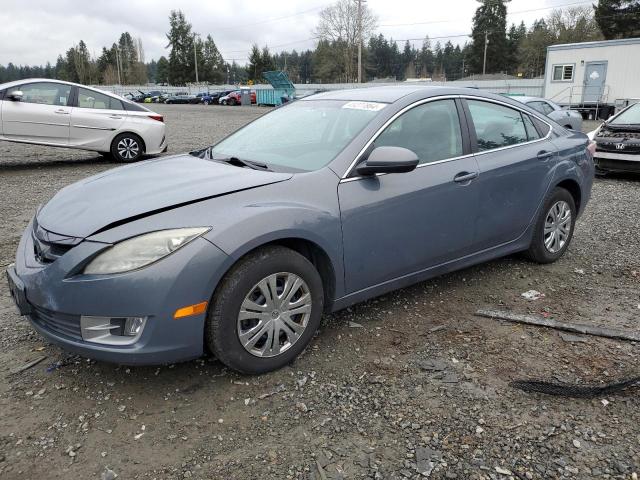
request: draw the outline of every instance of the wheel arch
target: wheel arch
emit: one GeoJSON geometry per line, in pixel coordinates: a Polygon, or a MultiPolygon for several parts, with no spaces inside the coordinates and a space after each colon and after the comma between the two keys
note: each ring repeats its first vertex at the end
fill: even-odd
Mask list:
{"type": "Polygon", "coordinates": [[[556,187],[565,189],[570,193],[574,200],[577,212],[581,212],[582,200],[582,193],[581,188],[579,184],[576,180],[568,178],[561,181],[557,183],[556,187]]]}
{"type": "Polygon", "coordinates": [[[324,293],[324,309],[327,313],[332,310],[333,304],[336,297],[336,292],[338,280],[336,266],[330,256],[325,249],[316,242],[307,238],[292,236],[283,236],[242,248],[236,252],[231,256],[232,260],[226,267],[224,272],[220,276],[221,279],[240,261],[247,256],[260,249],[270,246],[281,246],[292,250],[300,254],[312,263],[318,272],[322,280],[324,293]]]}
{"type": "Polygon", "coordinates": [[[115,140],[121,135],[126,134],[134,135],[140,139],[143,149],[142,155],[143,153],[143,156],[146,152],[146,144],[144,139],[143,136],[136,132],[132,130],[126,130],[122,131],[118,131],[113,137],[109,145],[110,150],[113,148],[115,140]]]}

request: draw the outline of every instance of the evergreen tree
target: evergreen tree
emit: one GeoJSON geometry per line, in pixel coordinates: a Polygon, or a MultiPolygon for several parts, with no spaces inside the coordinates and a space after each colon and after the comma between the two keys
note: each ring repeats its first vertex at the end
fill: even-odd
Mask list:
{"type": "Polygon", "coordinates": [[[523,20],[517,28],[515,24],[512,24],[507,35],[507,66],[506,71],[513,74],[517,73],[519,64],[520,54],[520,46],[527,33],[526,27],[523,20]]]}
{"type": "Polygon", "coordinates": [[[477,9],[473,19],[471,57],[469,61],[473,73],[482,73],[485,44],[485,39],[488,39],[486,62],[486,73],[505,71],[507,65],[508,51],[506,32],[506,22],[507,10],[506,3],[511,0],[478,0],[481,4],[477,9]]]}
{"type": "Polygon", "coordinates": [[[431,78],[434,72],[435,60],[433,52],[431,48],[431,44],[430,40],[427,35],[423,41],[423,43],[419,55],[418,61],[420,68],[420,77],[425,78],[431,78]]]}
{"type": "Polygon", "coordinates": [[[166,48],[170,48],[168,76],[169,83],[173,85],[183,85],[193,80],[195,77],[193,57],[193,35],[191,31],[192,27],[187,21],[182,11],[178,10],[172,10],[169,17],[170,30],[167,34],[168,44],[166,48]]]}
{"type": "Polygon", "coordinates": [[[155,79],[156,83],[168,83],[169,79],[169,62],[165,56],[161,56],[157,63],[156,74],[155,79]]]}
{"type": "Polygon", "coordinates": [[[640,37],[640,0],[599,0],[598,4],[593,6],[595,14],[595,19],[602,33],[606,39],[610,39],[640,37]]]}
{"type": "Polygon", "coordinates": [[[211,35],[207,35],[202,48],[203,65],[201,79],[211,83],[218,84],[223,83],[226,73],[224,70],[225,63],[211,35]]]}

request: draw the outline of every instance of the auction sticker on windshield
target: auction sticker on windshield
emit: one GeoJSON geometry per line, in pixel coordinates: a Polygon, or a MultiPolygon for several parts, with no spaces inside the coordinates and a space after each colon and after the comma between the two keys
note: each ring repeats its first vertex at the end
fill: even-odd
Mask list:
{"type": "Polygon", "coordinates": [[[379,111],[387,105],[383,103],[372,102],[356,101],[351,101],[342,106],[343,109],[351,109],[371,111],[379,111]]]}

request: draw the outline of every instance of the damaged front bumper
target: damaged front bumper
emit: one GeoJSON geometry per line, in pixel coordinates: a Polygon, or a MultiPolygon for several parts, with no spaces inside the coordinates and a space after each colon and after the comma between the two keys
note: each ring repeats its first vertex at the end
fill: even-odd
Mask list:
{"type": "Polygon", "coordinates": [[[227,259],[227,255],[204,238],[199,238],[160,261],[139,270],[114,275],[85,275],[81,273],[83,265],[109,244],[87,240],[82,241],[55,259],[44,260],[38,256],[32,220],[20,240],[15,263],[6,272],[12,296],[21,314],[27,317],[35,329],[47,339],[67,350],[90,358],[122,364],[157,364],[177,362],[198,357],[203,354],[203,336],[206,313],[186,317],[175,320],[172,315],[181,307],[209,300],[222,273],[217,273],[227,259]]]}

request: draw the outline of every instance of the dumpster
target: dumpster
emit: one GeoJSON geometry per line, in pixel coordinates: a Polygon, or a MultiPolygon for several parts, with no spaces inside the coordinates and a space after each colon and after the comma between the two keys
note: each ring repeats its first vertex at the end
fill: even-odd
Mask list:
{"type": "Polygon", "coordinates": [[[272,88],[258,89],[256,91],[256,101],[258,105],[278,106],[285,102],[294,98],[295,92],[295,88],[289,79],[286,73],[282,71],[269,71],[263,73],[263,77],[271,84],[272,88]]]}

